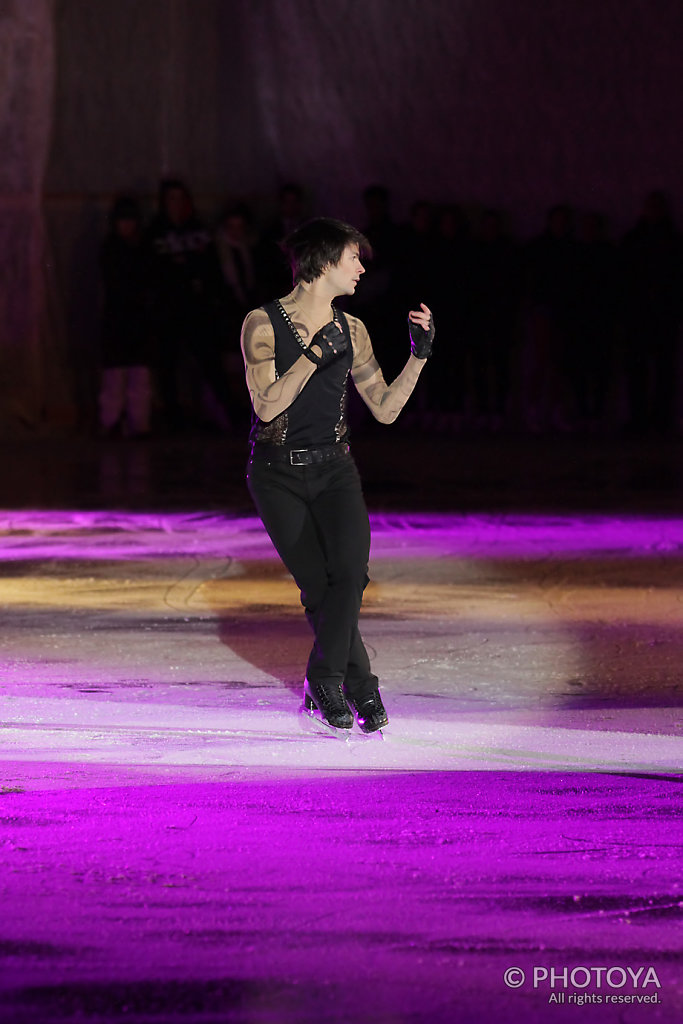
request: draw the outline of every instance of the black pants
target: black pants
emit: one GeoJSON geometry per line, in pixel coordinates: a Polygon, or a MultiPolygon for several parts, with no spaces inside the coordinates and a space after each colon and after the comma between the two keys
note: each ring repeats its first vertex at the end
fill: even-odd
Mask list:
{"type": "Polygon", "coordinates": [[[367,574],[370,542],[369,521],[358,472],[351,455],[347,454],[319,465],[297,466],[255,458],[248,465],[247,483],[257,510],[278,553],[300,589],[301,601],[315,637],[307,668],[308,681],[343,683],[350,696],[359,697],[377,689],[378,681],[371,670],[368,656],[358,629],[358,619],[363,592],[368,582],[367,574]]]}
{"type": "Polygon", "coordinates": [[[187,353],[197,366],[201,379],[210,389],[229,419],[233,406],[228,379],[218,344],[216,326],[209,310],[198,307],[194,309],[170,309],[172,315],[158,322],[159,350],[157,371],[160,394],[166,416],[171,424],[178,426],[182,423],[183,416],[178,376],[182,355],[187,353]]]}

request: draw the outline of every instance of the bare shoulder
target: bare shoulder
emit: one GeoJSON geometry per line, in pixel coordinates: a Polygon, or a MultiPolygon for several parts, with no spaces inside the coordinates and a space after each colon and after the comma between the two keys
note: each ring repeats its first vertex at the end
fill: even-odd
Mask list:
{"type": "Polygon", "coordinates": [[[352,315],[345,311],[344,310],[344,315],[348,323],[351,330],[354,331],[365,330],[365,327],[363,323],[359,318],[352,315]]]}
{"type": "Polygon", "coordinates": [[[359,345],[366,344],[369,337],[367,330],[362,320],[345,312],[344,314],[348,323],[351,337],[354,347],[358,347],[359,345]]]}
{"type": "Polygon", "coordinates": [[[241,337],[243,349],[247,355],[255,356],[261,346],[273,347],[274,343],[274,333],[271,321],[266,311],[262,308],[257,308],[248,313],[243,323],[241,337]]]}
{"type": "Polygon", "coordinates": [[[266,310],[260,307],[249,312],[245,318],[243,325],[243,332],[247,331],[252,332],[257,329],[264,326],[271,326],[271,322],[266,310]]]}

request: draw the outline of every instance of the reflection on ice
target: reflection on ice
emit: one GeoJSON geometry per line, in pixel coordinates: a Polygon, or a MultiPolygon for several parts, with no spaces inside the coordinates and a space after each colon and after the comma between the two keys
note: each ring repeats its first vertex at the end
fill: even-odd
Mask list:
{"type": "MultiPolygon", "coordinates": [[[[374,557],[381,557],[390,549],[394,558],[402,548],[409,552],[415,538],[428,548],[453,557],[520,558],[583,556],[675,556],[683,552],[683,518],[591,516],[550,516],[411,514],[372,515],[374,557]]],[[[31,559],[50,558],[103,559],[179,556],[225,557],[249,553],[247,557],[267,557],[273,551],[258,518],[204,514],[37,510],[33,511],[10,510],[0,514],[0,547],[3,559],[31,559]]]]}

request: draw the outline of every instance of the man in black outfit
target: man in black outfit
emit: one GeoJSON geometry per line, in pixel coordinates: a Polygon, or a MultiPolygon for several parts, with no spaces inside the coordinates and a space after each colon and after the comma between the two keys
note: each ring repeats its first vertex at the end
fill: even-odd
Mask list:
{"type": "Polygon", "coordinates": [[[148,240],[151,256],[153,303],[153,327],[158,345],[158,381],[168,425],[177,430],[184,421],[178,377],[183,354],[190,355],[199,370],[200,380],[209,387],[222,410],[222,426],[228,425],[232,410],[229,384],[218,341],[218,318],[225,285],[212,235],[197,215],[189,189],[178,179],[164,179],[159,188],[159,211],[149,227],[148,240]]]}
{"type": "Polygon", "coordinates": [[[293,269],[294,289],[286,296],[249,313],[242,328],[242,346],[253,413],[247,483],[258,512],[279,554],[301,591],[301,601],[315,636],[304,683],[304,707],[331,726],[345,730],[353,726],[352,708],[363,732],[374,732],[389,722],[357,623],[367,576],[370,542],[369,522],[358,472],[349,448],[346,403],[349,373],[366,405],[380,422],[393,422],[411,394],[432,348],[434,330],[430,310],[424,305],[409,314],[411,353],[404,368],[391,385],[386,385],[363,323],[333,306],[335,297],[353,294],[364,270],[361,259],[371,248],[357,229],[330,218],[317,218],[294,231],[284,243],[293,269]]]}

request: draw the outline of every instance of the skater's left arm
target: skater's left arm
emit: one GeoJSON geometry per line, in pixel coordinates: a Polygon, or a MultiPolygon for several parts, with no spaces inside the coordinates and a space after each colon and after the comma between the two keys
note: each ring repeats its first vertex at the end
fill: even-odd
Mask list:
{"type": "Polygon", "coordinates": [[[375,418],[382,423],[392,423],[400,413],[413,391],[431,350],[434,333],[433,319],[430,310],[422,303],[419,311],[411,311],[408,316],[411,345],[411,353],[403,370],[390,385],[385,382],[382,371],[376,359],[368,332],[363,323],[355,318],[349,318],[354,352],[352,375],[356,388],[375,418]]]}

